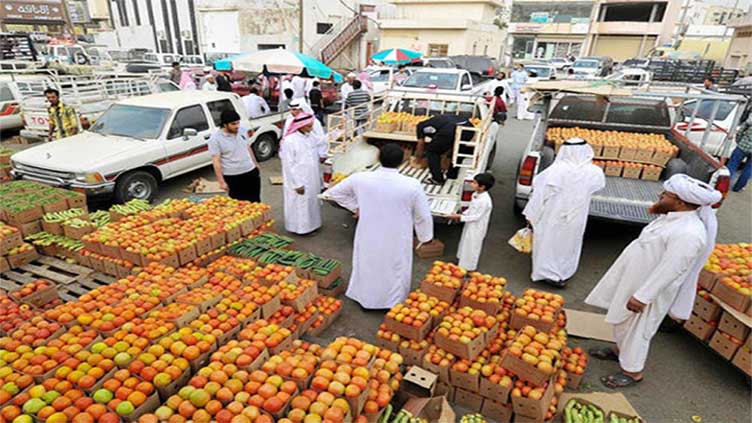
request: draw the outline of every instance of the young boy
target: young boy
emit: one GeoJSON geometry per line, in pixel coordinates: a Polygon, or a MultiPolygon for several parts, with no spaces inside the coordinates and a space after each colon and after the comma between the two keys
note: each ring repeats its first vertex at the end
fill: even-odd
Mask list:
{"type": "Polygon", "coordinates": [[[458,248],[457,256],[459,260],[459,266],[469,271],[473,271],[477,270],[477,266],[484,239],[486,235],[492,209],[492,200],[487,191],[491,189],[495,182],[493,175],[486,173],[480,173],[475,176],[472,182],[472,186],[474,190],[469,208],[461,214],[456,214],[449,217],[450,219],[461,221],[465,223],[458,248]]]}

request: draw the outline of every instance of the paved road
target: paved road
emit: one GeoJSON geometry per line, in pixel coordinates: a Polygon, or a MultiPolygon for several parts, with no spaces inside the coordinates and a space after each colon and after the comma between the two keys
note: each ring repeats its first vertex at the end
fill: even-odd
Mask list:
{"type": "MultiPolygon", "coordinates": [[[[735,368],[683,331],[670,334],[659,333],[654,339],[644,381],[637,386],[623,391],[638,411],[650,422],[690,422],[692,416],[699,415],[706,422],[750,422],[750,392],[748,382],[735,368]]],[[[490,191],[494,201],[494,211],[479,268],[483,272],[507,277],[509,289],[516,294],[533,285],[529,279],[530,261],[528,256],[517,253],[506,244],[509,237],[524,224],[513,212],[512,203],[515,173],[520,155],[532,130],[532,122],[511,120],[500,134],[501,146],[492,169],[498,184],[490,191]]],[[[586,233],[581,263],[578,272],[566,288],[560,291],[571,308],[595,311],[583,304],[583,300],[625,246],[639,234],[639,228],[591,221],[586,233]]],[[[347,212],[326,205],[323,210],[324,226],[316,235],[296,238],[297,248],[350,263],[354,222],[347,212]]],[[[719,213],[720,225],[718,241],[725,243],[752,240],[751,189],[744,193],[731,193],[719,213]]],[[[384,313],[364,311],[355,303],[347,299],[344,312],[335,325],[322,334],[322,343],[338,335],[353,335],[372,340],[384,313]]],[[[262,199],[273,206],[275,219],[282,220],[281,187],[269,185],[268,177],[281,174],[277,158],[263,164],[262,199]]],[[[607,391],[599,382],[599,377],[617,370],[617,363],[605,363],[592,360],[580,390],[585,391],[607,391]]],[[[211,170],[207,168],[163,184],[160,199],[187,196],[181,190],[193,179],[201,176],[213,179],[211,170]]],[[[446,243],[445,260],[453,259],[461,231],[461,226],[436,226],[436,237],[446,243]]],[[[415,259],[414,286],[430,266],[431,260],[415,259]]],[[[570,343],[586,347],[597,346],[597,342],[573,338],[570,343]]]]}

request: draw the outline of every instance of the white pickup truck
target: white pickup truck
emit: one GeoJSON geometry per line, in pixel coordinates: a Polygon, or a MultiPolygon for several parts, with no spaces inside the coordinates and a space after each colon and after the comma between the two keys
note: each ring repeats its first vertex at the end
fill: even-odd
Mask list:
{"type": "Polygon", "coordinates": [[[16,153],[11,157],[12,175],[18,179],[32,180],[83,192],[90,196],[114,196],[116,201],[123,202],[136,198],[150,200],[156,193],[160,182],[211,164],[207,141],[219,125],[219,118],[224,109],[235,109],[241,117],[243,124],[249,128],[250,142],[258,153],[261,144],[276,146],[285,113],[275,113],[250,120],[239,97],[232,93],[199,91],[183,92],[178,91],[124,99],[113,104],[88,131],[58,141],[47,143],[16,153]]]}
{"type": "Polygon", "coordinates": [[[417,70],[402,84],[401,89],[410,92],[428,92],[446,94],[463,94],[482,95],[490,90],[492,80],[482,80],[479,75],[475,74],[463,69],[422,68],[417,70]]]}
{"type": "MultiPolygon", "coordinates": [[[[378,131],[376,125],[379,115],[388,111],[409,113],[415,115],[455,114],[469,118],[475,122],[474,127],[459,127],[450,161],[459,171],[456,179],[447,179],[443,185],[432,185],[424,182],[431,174],[426,166],[415,167],[412,161],[406,159],[399,169],[400,173],[420,181],[428,197],[433,216],[440,222],[448,215],[456,213],[468,206],[472,193],[471,182],[475,174],[485,171],[493,164],[499,127],[490,114],[488,102],[482,97],[460,94],[417,93],[401,89],[388,90],[384,97],[376,98],[370,103],[367,119],[360,121],[351,120],[348,110],[329,115],[328,123],[330,148],[330,158],[324,163],[324,181],[328,184],[359,171],[372,171],[379,168],[378,154],[380,146],[395,141],[411,151],[417,143],[416,133],[393,132],[387,133],[378,131]],[[459,141],[463,131],[473,131],[473,138],[469,141],[459,141]]],[[[328,200],[324,191],[321,198],[328,200]]]]}

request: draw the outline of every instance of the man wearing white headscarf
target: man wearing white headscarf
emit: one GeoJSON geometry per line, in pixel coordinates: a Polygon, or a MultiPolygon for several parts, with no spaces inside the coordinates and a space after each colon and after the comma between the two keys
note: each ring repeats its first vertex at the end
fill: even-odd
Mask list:
{"type": "Polygon", "coordinates": [[[717,231],[717,220],[711,206],[721,200],[722,194],[709,185],[683,174],[676,174],[664,183],[664,190],[649,211],[660,216],[644,228],[639,237],[626,248],[586,299],[585,303],[608,310],[605,321],[613,326],[616,348],[595,349],[589,352],[598,359],[616,360],[620,363],[621,371],[600,379],[609,388],[627,387],[641,381],[651,339],[667,314],[674,318],[685,320],[690,317],[693,306],[699,272],[714,248],[717,231]]]}
{"type": "Polygon", "coordinates": [[[282,166],[284,223],[286,230],[292,233],[303,235],[308,234],[318,229],[321,225],[321,205],[318,196],[321,192],[322,179],[319,168],[319,153],[317,147],[318,140],[313,131],[315,119],[312,114],[300,113],[290,124],[280,145],[279,153],[282,166]]]}
{"type": "MultiPolygon", "coordinates": [[[[289,103],[290,113],[286,118],[283,126],[282,135],[286,134],[288,129],[295,118],[301,114],[314,114],[312,109],[304,99],[294,99],[289,103]]],[[[319,155],[322,159],[327,157],[328,145],[325,132],[321,123],[317,118],[313,124],[312,135],[315,140],[315,147],[319,155]]]]}
{"type": "Polygon", "coordinates": [[[531,197],[523,212],[533,229],[532,280],[545,282],[562,288],[568,279],[572,277],[577,269],[581,253],[583,237],[589,212],[590,201],[593,194],[605,187],[605,179],[602,169],[592,164],[594,153],[592,148],[582,139],[574,138],[565,142],[560,149],[553,164],[534,178],[531,197]]]}

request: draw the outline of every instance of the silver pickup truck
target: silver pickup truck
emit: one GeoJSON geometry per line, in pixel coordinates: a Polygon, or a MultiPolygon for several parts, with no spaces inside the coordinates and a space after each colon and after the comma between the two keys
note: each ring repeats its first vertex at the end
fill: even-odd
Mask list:
{"type": "MultiPolygon", "coordinates": [[[[546,136],[548,128],[573,128],[661,134],[678,149],[678,154],[664,165],[659,181],[607,176],[605,188],[595,194],[591,200],[590,216],[607,220],[641,225],[649,223],[654,217],[647,212],[650,205],[654,203],[662,189],[662,181],[677,173],[684,173],[713,185],[725,195],[729,188],[729,171],[718,160],[688,140],[683,132],[676,130],[676,120],[683,117],[674,111],[687,101],[698,101],[698,97],[680,93],[657,93],[635,92],[628,96],[612,96],[607,99],[588,94],[547,92],[538,94],[542,96],[542,112],[537,119],[532,137],[520,159],[517,175],[514,203],[516,211],[521,211],[529,199],[535,177],[553,163],[556,154],[555,147],[546,136]]],[[[734,101],[744,103],[744,97],[717,94],[712,98],[704,95],[703,100],[734,101]]]]}

